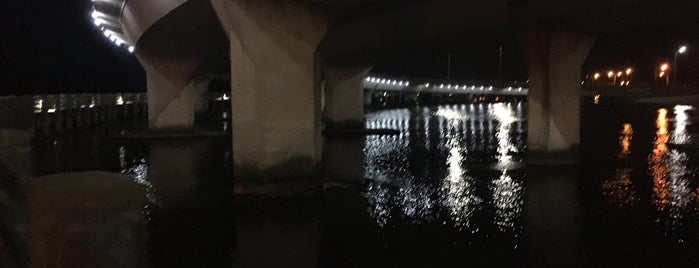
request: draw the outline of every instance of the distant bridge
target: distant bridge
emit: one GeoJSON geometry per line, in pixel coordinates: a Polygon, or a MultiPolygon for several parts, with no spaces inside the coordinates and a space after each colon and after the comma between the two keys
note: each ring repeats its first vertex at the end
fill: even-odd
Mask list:
{"type": "Polygon", "coordinates": [[[504,86],[497,86],[490,83],[481,82],[461,83],[439,81],[435,82],[416,83],[409,81],[383,78],[370,76],[365,78],[363,86],[365,91],[380,91],[403,92],[429,93],[440,94],[457,94],[480,95],[497,95],[520,96],[527,96],[529,89],[526,87],[516,83],[508,83],[504,86]]]}

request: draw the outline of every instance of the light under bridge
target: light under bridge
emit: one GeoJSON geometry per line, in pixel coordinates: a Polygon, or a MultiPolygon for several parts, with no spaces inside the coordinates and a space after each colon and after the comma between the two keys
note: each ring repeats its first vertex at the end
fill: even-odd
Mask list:
{"type": "Polygon", "coordinates": [[[499,86],[487,83],[462,83],[434,82],[416,83],[405,80],[397,80],[370,76],[365,78],[363,86],[365,91],[377,91],[421,93],[444,94],[490,95],[519,96],[527,96],[529,89],[516,83],[508,83],[503,86],[499,86]]]}

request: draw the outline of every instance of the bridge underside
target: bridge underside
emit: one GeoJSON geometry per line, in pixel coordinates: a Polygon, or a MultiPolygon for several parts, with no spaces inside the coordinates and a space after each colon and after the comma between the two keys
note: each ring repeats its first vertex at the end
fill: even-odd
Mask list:
{"type": "MultiPolygon", "coordinates": [[[[607,32],[592,25],[582,25],[581,21],[613,21],[619,8],[629,6],[622,13],[632,18],[612,30],[622,30],[647,25],[644,19],[627,10],[640,10],[660,18],[663,13],[651,11],[654,5],[639,5],[625,1],[594,1],[583,6],[576,1],[515,1],[492,3],[467,3],[455,0],[434,2],[420,1],[391,2],[377,1],[298,1],[189,0],[164,13],[141,34],[136,34],[136,52],[148,74],[149,116],[152,128],[187,127],[192,125],[201,94],[205,91],[211,76],[205,67],[212,56],[228,55],[230,62],[233,144],[236,177],[240,179],[253,178],[264,181],[283,181],[288,178],[311,179],[317,177],[322,143],[321,130],[324,121],[329,127],[354,128],[363,126],[363,100],[362,80],[372,65],[375,55],[367,52],[378,51],[406,42],[503,29],[517,33],[529,72],[529,147],[531,151],[552,152],[569,150],[579,144],[580,68],[595,39],[593,32],[607,32]]],[[[699,25],[687,18],[682,19],[672,18],[673,25],[690,21],[689,28],[699,25]]],[[[676,7],[685,7],[692,1],[676,0],[676,7]]]]}

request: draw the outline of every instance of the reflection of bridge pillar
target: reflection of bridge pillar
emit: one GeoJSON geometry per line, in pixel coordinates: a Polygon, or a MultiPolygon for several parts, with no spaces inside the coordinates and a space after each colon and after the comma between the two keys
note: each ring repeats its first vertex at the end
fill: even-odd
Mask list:
{"type": "Polygon", "coordinates": [[[286,178],[312,178],[316,176],[321,153],[320,116],[319,64],[315,52],[327,29],[328,19],[311,5],[281,1],[256,1],[212,0],[212,4],[229,38],[231,53],[233,152],[235,176],[240,179],[282,180],[286,178]]]}
{"type": "Polygon", "coordinates": [[[326,103],[324,113],[324,118],[329,128],[364,128],[364,109],[363,102],[364,92],[363,88],[364,78],[370,69],[369,67],[341,66],[323,65],[323,72],[326,81],[325,86],[325,94],[326,103]]]}
{"type": "Polygon", "coordinates": [[[528,146],[530,151],[537,152],[562,152],[573,148],[580,143],[580,118],[581,66],[595,41],[594,37],[574,33],[550,31],[537,27],[532,27],[522,31],[521,40],[529,73],[528,122],[528,146]]]}

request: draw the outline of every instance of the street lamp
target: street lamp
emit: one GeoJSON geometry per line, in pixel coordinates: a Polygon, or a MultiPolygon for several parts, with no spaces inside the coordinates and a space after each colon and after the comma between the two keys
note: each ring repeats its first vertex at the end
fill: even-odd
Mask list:
{"type": "Polygon", "coordinates": [[[632,75],[630,74],[634,71],[633,70],[632,68],[627,68],[625,72],[627,76],[632,75]]]}
{"type": "Polygon", "coordinates": [[[669,64],[667,63],[663,63],[659,68],[660,71],[658,75],[659,78],[665,78],[666,86],[670,85],[669,84],[669,73],[668,75],[669,68],[669,64]]]}
{"type": "Polygon", "coordinates": [[[600,73],[595,73],[593,76],[594,80],[598,80],[600,77],[601,76],[600,73]]]}
{"type": "Polygon", "coordinates": [[[684,54],[687,52],[688,48],[686,45],[681,45],[674,55],[674,64],[673,62],[675,75],[674,81],[677,82],[679,77],[678,76],[679,72],[678,74],[679,67],[678,69],[678,55],[680,54],[684,54]]]}
{"type": "Polygon", "coordinates": [[[615,85],[616,83],[616,77],[614,71],[610,70],[607,74],[607,76],[609,79],[613,79],[612,81],[612,85],[615,85]]]}

